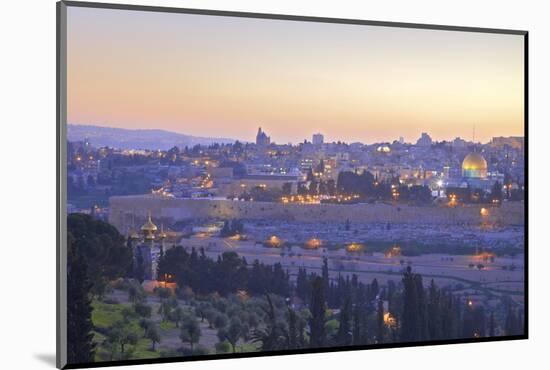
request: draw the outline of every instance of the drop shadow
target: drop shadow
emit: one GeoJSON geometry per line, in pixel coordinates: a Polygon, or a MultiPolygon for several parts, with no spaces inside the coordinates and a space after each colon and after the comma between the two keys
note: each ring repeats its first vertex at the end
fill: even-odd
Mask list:
{"type": "Polygon", "coordinates": [[[56,367],[56,355],[54,354],[48,353],[50,354],[34,354],[34,357],[38,360],[44,363],[53,367],[56,367]]]}

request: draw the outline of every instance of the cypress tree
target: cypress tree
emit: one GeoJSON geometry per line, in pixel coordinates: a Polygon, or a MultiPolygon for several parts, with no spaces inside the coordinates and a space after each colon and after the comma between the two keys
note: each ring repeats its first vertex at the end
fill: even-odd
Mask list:
{"type": "Polygon", "coordinates": [[[430,340],[436,340],[442,338],[441,329],[442,331],[441,318],[441,308],[440,293],[435,284],[433,278],[430,284],[428,301],[427,316],[428,336],[430,340]]]}
{"type": "Polygon", "coordinates": [[[403,284],[404,288],[403,295],[404,296],[401,333],[401,341],[406,342],[420,340],[422,339],[422,314],[420,307],[422,303],[420,293],[418,290],[421,285],[421,278],[415,274],[413,274],[410,266],[408,266],[403,277],[403,284]]]}
{"type": "Polygon", "coordinates": [[[426,296],[422,280],[422,276],[419,274],[414,274],[415,285],[416,283],[415,291],[417,296],[418,308],[417,306],[418,314],[417,326],[418,334],[416,340],[424,340],[428,337],[427,322],[428,319],[426,309],[426,296]]]}
{"type": "Polygon", "coordinates": [[[67,359],[69,364],[80,364],[94,362],[95,346],[93,342],[93,324],[91,318],[92,310],[90,292],[92,284],[87,274],[87,266],[84,259],[78,252],[77,248],[72,247],[72,236],[69,234],[67,270],[67,359]]]}
{"type": "Polygon", "coordinates": [[[384,311],[383,302],[382,300],[378,300],[377,315],[377,333],[376,337],[377,343],[383,343],[384,341],[384,333],[385,329],[384,316],[384,311]]]}
{"type": "Polygon", "coordinates": [[[322,347],[325,343],[325,298],[323,286],[323,279],[319,277],[316,277],[313,282],[313,289],[310,307],[311,314],[310,325],[310,347],[315,348],[322,347]]]}
{"type": "Polygon", "coordinates": [[[336,340],[339,345],[343,346],[347,346],[351,344],[351,307],[351,300],[349,296],[345,298],[344,303],[341,308],[340,315],[340,325],[337,334],[336,340]]]}
{"type": "Polygon", "coordinates": [[[491,312],[489,322],[489,337],[494,337],[495,335],[495,327],[494,314],[495,313],[491,312]]]}
{"type": "Polygon", "coordinates": [[[298,341],[299,343],[297,316],[295,312],[292,308],[288,307],[288,349],[295,349],[299,348],[298,341]]]}
{"type": "Polygon", "coordinates": [[[328,260],[325,256],[323,259],[322,274],[323,292],[325,297],[327,297],[329,292],[329,277],[328,264],[328,260]]]}
{"type": "Polygon", "coordinates": [[[362,341],[363,334],[362,331],[362,319],[360,305],[358,304],[357,303],[353,311],[353,323],[352,334],[353,340],[352,340],[354,345],[358,345],[363,344],[362,341]]]}
{"type": "Polygon", "coordinates": [[[378,297],[379,291],[380,291],[378,282],[376,278],[374,278],[372,282],[370,287],[371,297],[370,299],[376,299],[377,295],[378,297]]]}

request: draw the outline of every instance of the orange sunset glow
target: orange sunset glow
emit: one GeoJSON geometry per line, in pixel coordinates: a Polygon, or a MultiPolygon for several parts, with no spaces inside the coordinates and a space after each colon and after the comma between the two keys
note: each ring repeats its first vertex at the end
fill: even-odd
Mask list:
{"type": "Polygon", "coordinates": [[[474,125],[476,140],[485,142],[494,136],[522,136],[524,124],[524,81],[523,36],[515,35],[414,29],[198,15],[95,9],[69,8],[68,16],[68,123],[127,128],[158,128],[192,135],[224,137],[253,141],[258,126],[263,126],[277,143],[299,142],[321,131],[327,140],[358,141],[368,143],[394,140],[401,136],[412,142],[425,130],[436,140],[451,140],[458,136],[471,139],[474,125]]]}

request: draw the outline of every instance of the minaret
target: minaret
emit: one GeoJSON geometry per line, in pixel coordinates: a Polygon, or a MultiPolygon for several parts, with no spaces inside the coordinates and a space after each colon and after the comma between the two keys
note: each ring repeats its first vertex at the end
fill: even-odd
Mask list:
{"type": "Polygon", "coordinates": [[[156,279],[156,262],[155,234],[158,228],[152,221],[151,217],[151,213],[149,210],[148,214],[147,221],[142,225],[140,229],[144,236],[144,244],[140,247],[140,251],[144,257],[144,260],[150,269],[149,273],[147,274],[150,279],[156,279]]]}
{"type": "Polygon", "coordinates": [[[160,241],[161,239],[161,250],[163,254],[165,250],[165,240],[167,236],[167,235],[164,231],[163,224],[161,224],[161,230],[159,236],[160,241]]]}
{"type": "Polygon", "coordinates": [[[129,238],[130,236],[131,246],[134,247],[135,246],[135,242],[140,238],[138,233],[136,232],[135,225],[135,216],[132,212],[132,220],[131,227],[129,231],[129,238]]]}

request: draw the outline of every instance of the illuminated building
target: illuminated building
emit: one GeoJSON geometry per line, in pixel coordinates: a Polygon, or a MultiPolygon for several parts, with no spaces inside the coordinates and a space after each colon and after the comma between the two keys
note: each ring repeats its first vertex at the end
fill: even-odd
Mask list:
{"type": "Polygon", "coordinates": [[[143,268],[143,278],[146,280],[157,280],[157,266],[161,251],[165,249],[165,241],[168,236],[162,225],[159,233],[158,228],[153,222],[149,211],[148,215],[145,223],[140,227],[141,235],[134,230],[129,232],[129,240],[133,251],[134,265],[143,268]]]}
{"type": "Polygon", "coordinates": [[[487,171],[488,167],[485,158],[481,155],[474,152],[467,155],[464,159],[462,163],[462,176],[465,178],[483,179],[487,177],[487,171]]]}

